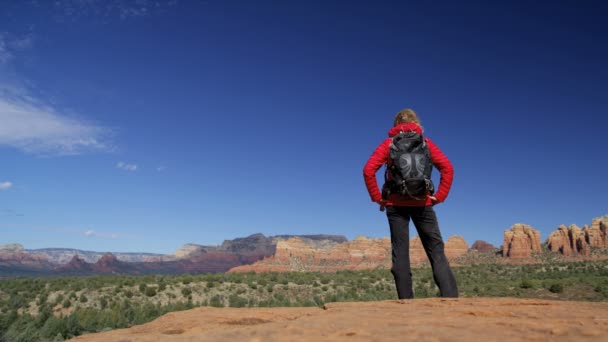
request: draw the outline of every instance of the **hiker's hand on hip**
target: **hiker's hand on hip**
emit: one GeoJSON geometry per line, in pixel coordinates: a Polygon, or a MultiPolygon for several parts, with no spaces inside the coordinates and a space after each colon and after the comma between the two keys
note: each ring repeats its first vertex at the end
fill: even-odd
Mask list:
{"type": "Polygon", "coordinates": [[[380,200],[376,202],[378,203],[380,207],[379,209],[380,211],[384,211],[386,206],[387,201],[383,199],[380,200]]]}
{"type": "Polygon", "coordinates": [[[435,196],[430,196],[429,194],[428,198],[430,198],[432,202],[433,205],[435,205],[439,203],[439,202],[435,196]]]}

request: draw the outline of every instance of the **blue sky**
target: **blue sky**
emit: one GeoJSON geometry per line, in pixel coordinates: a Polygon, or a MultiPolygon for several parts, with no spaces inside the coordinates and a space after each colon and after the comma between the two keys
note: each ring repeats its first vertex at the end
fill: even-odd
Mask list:
{"type": "Polygon", "coordinates": [[[436,208],[444,238],[461,234],[470,244],[479,238],[500,245],[503,231],[519,221],[533,225],[544,238],[560,224],[589,224],[592,218],[608,213],[606,140],[608,97],[607,5],[599,1],[504,2],[280,1],[5,1],[0,17],[0,244],[18,242],[27,248],[68,247],[104,251],[138,251],[170,253],[184,243],[217,244],[224,240],[260,232],[266,235],[315,233],[388,237],[387,219],[369,199],[362,177],[362,167],[375,147],[385,138],[395,112],[409,106],[419,113],[427,135],[447,154],[455,168],[455,181],[448,200],[436,208]]]}

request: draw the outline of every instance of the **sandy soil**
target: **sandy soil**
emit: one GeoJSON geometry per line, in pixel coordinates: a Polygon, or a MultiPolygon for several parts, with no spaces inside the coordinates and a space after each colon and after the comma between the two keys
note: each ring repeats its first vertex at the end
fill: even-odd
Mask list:
{"type": "Polygon", "coordinates": [[[167,314],[150,323],[130,328],[80,336],[72,341],[118,341],[123,342],[148,341],[390,341],[608,341],[608,303],[573,302],[507,298],[479,298],[445,299],[432,298],[408,301],[356,302],[331,303],[322,308],[217,308],[207,307],[167,314]]]}

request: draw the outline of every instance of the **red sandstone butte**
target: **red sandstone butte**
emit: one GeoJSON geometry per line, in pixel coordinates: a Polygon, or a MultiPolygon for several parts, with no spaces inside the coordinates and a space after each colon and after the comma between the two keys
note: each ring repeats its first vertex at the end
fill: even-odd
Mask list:
{"type": "Polygon", "coordinates": [[[553,252],[559,252],[565,256],[571,256],[575,254],[586,256],[590,255],[590,250],[585,231],[574,225],[567,228],[565,225],[560,225],[557,230],[551,233],[546,241],[549,249],[553,252]]]}
{"type": "Polygon", "coordinates": [[[489,253],[493,252],[496,248],[496,247],[489,243],[481,240],[476,240],[471,247],[471,250],[475,250],[481,253],[489,253]]]}
{"type": "Polygon", "coordinates": [[[540,232],[525,224],[515,224],[508,230],[504,230],[503,251],[503,257],[507,257],[515,259],[530,258],[533,252],[541,252],[540,236],[540,232]]]}

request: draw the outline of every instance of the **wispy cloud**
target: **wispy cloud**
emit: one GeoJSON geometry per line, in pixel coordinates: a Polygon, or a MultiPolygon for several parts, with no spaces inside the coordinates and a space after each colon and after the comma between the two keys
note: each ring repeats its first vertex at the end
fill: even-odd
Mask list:
{"type": "Polygon", "coordinates": [[[156,168],[157,172],[162,172],[167,169],[166,168],[165,166],[164,166],[159,166],[156,168]]]}
{"type": "Polygon", "coordinates": [[[109,129],[101,127],[69,114],[67,111],[39,99],[31,89],[35,89],[30,82],[18,76],[12,68],[12,61],[18,57],[22,51],[32,47],[34,38],[32,33],[20,36],[6,32],[0,32],[0,146],[9,146],[31,154],[58,155],[71,155],[93,150],[104,151],[111,149],[108,139],[111,133],[109,129]]]}
{"type": "Polygon", "coordinates": [[[6,181],[4,182],[0,182],[0,191],[7,190],[13,186],[12,182],[6,181]]]}
{"type": "Polygon", "coordinates": [[[135,164],[131,164],[127,163],[120,161],[122,162],[118,162],[116,165],[117,168],[125,171],[129,171],[132,172],[137,170],[138,168],[139,167],[135,164]]]}
{"type": "Polygon", "coordinates": [[[72,155],[90,151],[106,151],[112,149],[107,140],[111,130],[84,121],[84,120],[69,116],[51,105],[43,104],[27,94],[11,94],[0,88],[0,145],[13,147],[27,153],[53,155],[72,155]]]}
{"type": "Polygon", "coordinates": [[[121,235],[114,233],[100,233],[90,229],[85,231],[82,234],[87,237],[96,238],[113,239],[117,239],[121,238],[121,235]]]}

